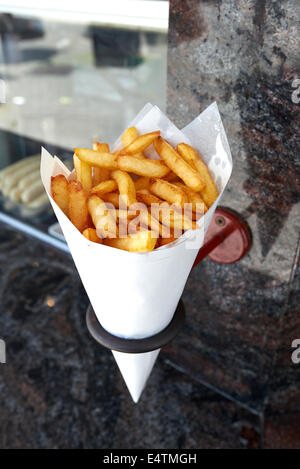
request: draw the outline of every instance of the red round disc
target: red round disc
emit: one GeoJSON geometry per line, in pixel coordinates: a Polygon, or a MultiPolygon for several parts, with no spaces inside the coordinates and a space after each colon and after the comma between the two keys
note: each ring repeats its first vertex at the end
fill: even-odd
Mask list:
{"type": "Polygon", "coordinates": [[[230,264],[236,262],[242,258],[250,248],[251,240],[249,229],[239,216],[229,209],[221,208],[217,208],[215,212],[211,223],[206,234],[204,244],[216,235],[222,235],[222,233],[226,233],[226,230],[233,230],[230,234],[226,235],[221,244],[220,244],[208,254],[209,258],[214,261],[219,263],[230,264]]]}

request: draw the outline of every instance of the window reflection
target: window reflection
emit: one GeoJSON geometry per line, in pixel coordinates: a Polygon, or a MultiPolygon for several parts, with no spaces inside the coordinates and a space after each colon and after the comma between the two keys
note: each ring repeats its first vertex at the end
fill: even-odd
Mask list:
{"type": "MultiPolygon", "coordinates": [[[[165,109],[167,37],[167,31],[162,28],[147,27],[143,19],[143,26],[123,24],[103,24],[90,21],[60,21],[43,17],[32,18],[4,12],[0,14],[0,170],[25,157],[39,154],[41,145],[65,159],[71,159],[73,146],[91,146],[94,139],[111,143],[115,140],[145,103],[149,101],[158,105],[161,109],[165,109]]],[[[0,210],[10,210],[10,204],[3,204],[2,192],[0,210]]]]}

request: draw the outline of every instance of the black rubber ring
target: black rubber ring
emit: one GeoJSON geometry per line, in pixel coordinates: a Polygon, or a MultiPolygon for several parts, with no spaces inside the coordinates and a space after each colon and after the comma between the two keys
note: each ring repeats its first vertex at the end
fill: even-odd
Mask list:
{"type": "Polygon", "coordinates": [[[152,351],[158,349],[167,344],[176,336],[184,324],[185,314],[185,309],[182,300],[180,300],[177,307],[171,322],[164,330],[153,336],[141,339],[126,339],[115,336],[106,331],[101,325],[98,320],[91,305],[88,308],[86,314],[86,321],[89,332],[96,341],[108,349],[125,353],[143,353],[152,351]]]}

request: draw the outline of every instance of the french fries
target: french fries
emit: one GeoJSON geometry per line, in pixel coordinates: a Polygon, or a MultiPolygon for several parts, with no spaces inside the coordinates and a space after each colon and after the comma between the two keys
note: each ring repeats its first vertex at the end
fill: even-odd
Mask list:
{"type": "Polygon", "coordinates": [[[93,187],[90,192],[92,194],[96,194],[101,195],[112,192],[118,189],[118,187],[117,183],[113,179],[109,179],[109,180],[104,181],[93,187]]]}
{"type": "Polygon", "coordinates": [[[117,161],[118,166],[121,170],[130,172],[141,176],[162,178],[168,174],[171,170],[161,161],[157,160],[153,160],[145,158],[138,158],[135,156],[128,156],[118,156],[117,161]]]}
{"type": "Polygon", "coordinates": [[[158,239],[157,247],[160,247],[170,243],[174,242],[176,239],[174,235],[174,231],[172,229],[170,232],[170,236],[168,237],[163,237],[158,239]]]}
{"type": "MultiPolygon", "coordinates": [[[[137,129],[134,126],[127,129],[126,130],[122,136],[121,139],[123,147],[125,147],[132,143],[135,139],[136,140],[139,135],[139,133],[137,129]]],[[[143,152],[138,152],[140,153],[135,153],[135,155],[134,156],[138,158],[144,158],[144,156],[143,152]]],[[[119,154],[119,152],[116,153],[119,154]]]]}
{"type": "Polygon", "coordinates": [[[94,142],[93,145],[93,150],[102,153],[109,153],[109,145],[106,143],[94,142]]]}
{"type": "Polygon", "coordinates": [[[139,133],[135,126],[131,126],[133,127],[128,128],[123,134],[121,138],[122,143],[123,147],[125,147],[132,143],[135,139],[136,140],[139,135],[139,133]]]}
{"type": "MultiPolygon", "coordinates": [[[[93,180],[93,186],[95,186],[104,181],[108,179],[109,179],[109,170],[105,168],[101,167],[94,167],[92,168],[93,180]]],[[[109,153],[109,145],[106,143],[94,142],[93,145],[93,150],[94,150],[101,153],[109,153]]]]}
{"type": "Polygon", "coordinates": [[[172,171],[170,171],[164,178],[166,181],[171,182],[172,182],[180,180],[177,174],[176,174],[172,171]]]}
{"type": "Polygon", "coordinates": [[[102,239],[98,237],[96,230],[97,229],[91,228],[86,228],[82,233],[88,240],[99,244],[102,244],[102,239]]]}
{"type": "Polygon", "coordinates": [[[145,134],[138,137],[131,143],[119,152],[119,155],[127,155],[125,154],[132,155],[144,151],[145,149],[153,143],[160,134],[160,131],[157,131],[145,134]]]}
{"type": "Polygon", "coordinates": [[[149,177],[140,177],[135,181],[135,185],[136,191],[146,189],[148,189],[149,185],[150,179],[149,177]]]}
{"type": "Polygon", "coordinates": [[[74,148],[74,151],[77,157],[82,161],[90,165],[91,166],[109,169],[109,170],[113,170],[118,169],[117,160],[117,156],[113,154],[109,153],[105,153],[85,148],[74,148]]]}
{"type": "Polygon", "coordinates": [[[137,215],[135,211],[133,211],[125,209],[114,209],[113,212],[115,213],[113,213],[116,218],[116,219],[123,220],[127,221],[132,219],[136,217],[137,215]]]}
{"type": "Polygon", "coordinates": [[[110,204],[117,208],[119,208],[119,201],[120,203],[119,195],[121,195],[117,192],[110,192],[112,193],[107,193],[102,195],[101,197],[105,202],[110,204]]]}
{"type": "Polygon", "coordinates": [[[82,184],[84,190],[88,193],[90,189],[91,189],[93,184],[92,181],[92,168],[86,163],[81,161],[81,167],[80,180],[79,180],[82,184]]]}
{"type": "Polygon", "coordinates": [[[149,230],[140,230],[133,234],[129,234],[128,236],[123,238],[107,239],[103,242],[108,246],[132,252],[147,252],[153,250],[157,242],[157,238],[153,237],[153,233],[149,230]]]}
{"type": "Polygon", "coordinates": [[[81,182],[82,185],[85,191],[88,193],[92,186],[92,168],[86,163],[82,161],[78,158],[76,154],[74,154],[73,157],[74,166],[76,174],[76,177],[77,181],[81,182]]]}
{"type": "Polygon", "coordinates": [[[73,159],[74,167],[77,181],[78,180],[80,180],[81,174],[81,161],[75,153],[74,152],[73,159]]]}
{"type": "Polygon", "coordinates": [[[54,200],[62,211],[64,212],[67,217],[69,213],[69,201],[68,182],[65,176],[61,174],[54,177],[51,177],[51,187],[52,195],[54,200]]]}
{"type": "Polygon", "coordinates": [[[117,236],[117,232],[115,218],[112,213],[107,207],[104,201],[97,196],[93,195],[88,200],[88,210],[92,218],[98,237],[105,238],[114,238],[117,236]]]}
{"type": "Polygon", "coordinates": [[[133,204],[137,203],[136,196],[136,191],[134,183],[132,179],[129,174],[125,172],[120,170],[116,170],[111,173],[112,179],[117,183],[120,195],[121,201],[128,207],[133,204]]]}
{"type": "Polygon", "coordinates": [[[69,203],[69,217],[71,221],[77,229],[81,232],[88,226],[88,222],[89,216],[88,218],[87,199],[86,194],[83,188],[81,183],[78,181],[72,181],[68,183],[69,203]]]}
{"type": "Polygon", "coordinates": [[[197,152],[194,148],[189,145],[184,143],[177,144],[177,150],[180,155],[189,163],[196,169],[205,183],[205,187],[201,190],[201,194],[205,203],[209,207],[211,206],[218,196],[218,191],[206,165],[197,152]]]}
{"type": "Polygon", "coordinates": [[[130,222],[128,227],[129,231],[132,230],[135,232],[137,227],[140,226],[144,229],[149,229],[151,232],[153,237],[157,238],[162,235],[163,231],[163,229],[161,225],[158,220],[151,216],[151,214],[147,211],[149,210],[141,210],[138,216],[137,216],[130,222]]]}
{"type": "MultiPolygon", "coordinates": [[[[195,221],[194,221],[185,213],[181,210],[178,210],[178,207],[169,206],[166,202],[156,207],[152,205],[151,211],[151,215],[159,221],[164,225],[173,229],[176,237],[178,237],[186,230],[190,230],[197,229],[198,227],[195,221]]],[[[166,237],[163,231],[163,237],[166,237]]]]}
{"type": "Polygon", "coordinates": [[[147,206],[151,206],[153,204],[159,204],[163,202],[164,201],[160,199],[154,195],[150,193],[147,189],[143,189],[143,190],[136,191],[136,193],[137,201],[146,204],[147,206]]]}
{"type": "Polygon", "coordinates": [[[153,143],[156,151],[169,168],[183,180],[187,186],[197,192],[203,189],[205,185],[204,180],[200,176],[198,172],[194,169],[183,159],[181,157],[172,146],[165,141],[162,137],[158,137],[153,143]]]}
{"type": "MultiPolygon", "coordinates": [[[[174,242],[184,231],[199,229],[197,222],[219,195],[208,169],[196,151],[190,146],[184,143],[178,144],[176,150],[160,136],[160,131],[154,131],[141,136],[135,127],[130,127],[122,135],[122,149],[111,154],[107,143],[93,142],[93,149],[74,148],[74,165],[77,179],[68,181],[62,174],[51,179],[51,188],[53,199],[87,240],[92,242],[131,252],[147,252],[174,242]],[[142,152],[152,144],[161,160],[148,158],[142,152]]],[[[11,196],[16,198],[20,197],[18,189],[11,196]]],[[[151,155],[151,148],[146,153],[151,155]]],[[[35,191],[34,184],[31,191],[35,191]]]]}
{"type": "Polygon", "coordinates": [[[149,191],[159,198],[164,200],[172,204],[178,205],[184,208],[184,204],[188,202],[188,198],[185,192],[180,188],[164,180],[158,179],[151,179],[149,187],[149,191]]]}
{"type": "Polygon", "coordinates": [[[206,213],[207,209],[207,207],[203,199],[200,194],[187,187],[182,183],[178,182],[174,182],[173,184],[177,186],[183,190],[186,194],[188,198],[188,202],[192,204],[192,210],[193,212],[202,213],[206,213]]]}

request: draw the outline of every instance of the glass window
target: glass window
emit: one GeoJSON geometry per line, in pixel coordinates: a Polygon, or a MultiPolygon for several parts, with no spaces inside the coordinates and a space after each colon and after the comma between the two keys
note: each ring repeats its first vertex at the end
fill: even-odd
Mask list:
{"type": "MultiPolygon", "coordinates": [[[[19,0],[16,7],[12,1],[10,7],[0,13],[0,170],[23,158],[38,154],[42,145],[58,156],[72,160],[72,148],[76,146],[90,147],[95,139],[112,143],[146,102],[150,101],[165,110],[168,1],[121,1],[102,2],[86,1],[80,10],[73,2],[65,1],[43,2],[43,8],[37,2],[28,0],[24,1],[19,0]]],[[[7,190],[0,174],[1,210],[8,211],[14,206],[6,200],[27,205],[18,188],[18,178],[7,190]]],[[[26,174],[28,184],[22,183],[27,188],[33,181],[25,169],[19,175],[26,174]]],[[[37,189],[33,194],[37,198],[43,193],[37,189]]],[[[32,163],[34,173],[38,173],[36,166],[32,163]]]]}

